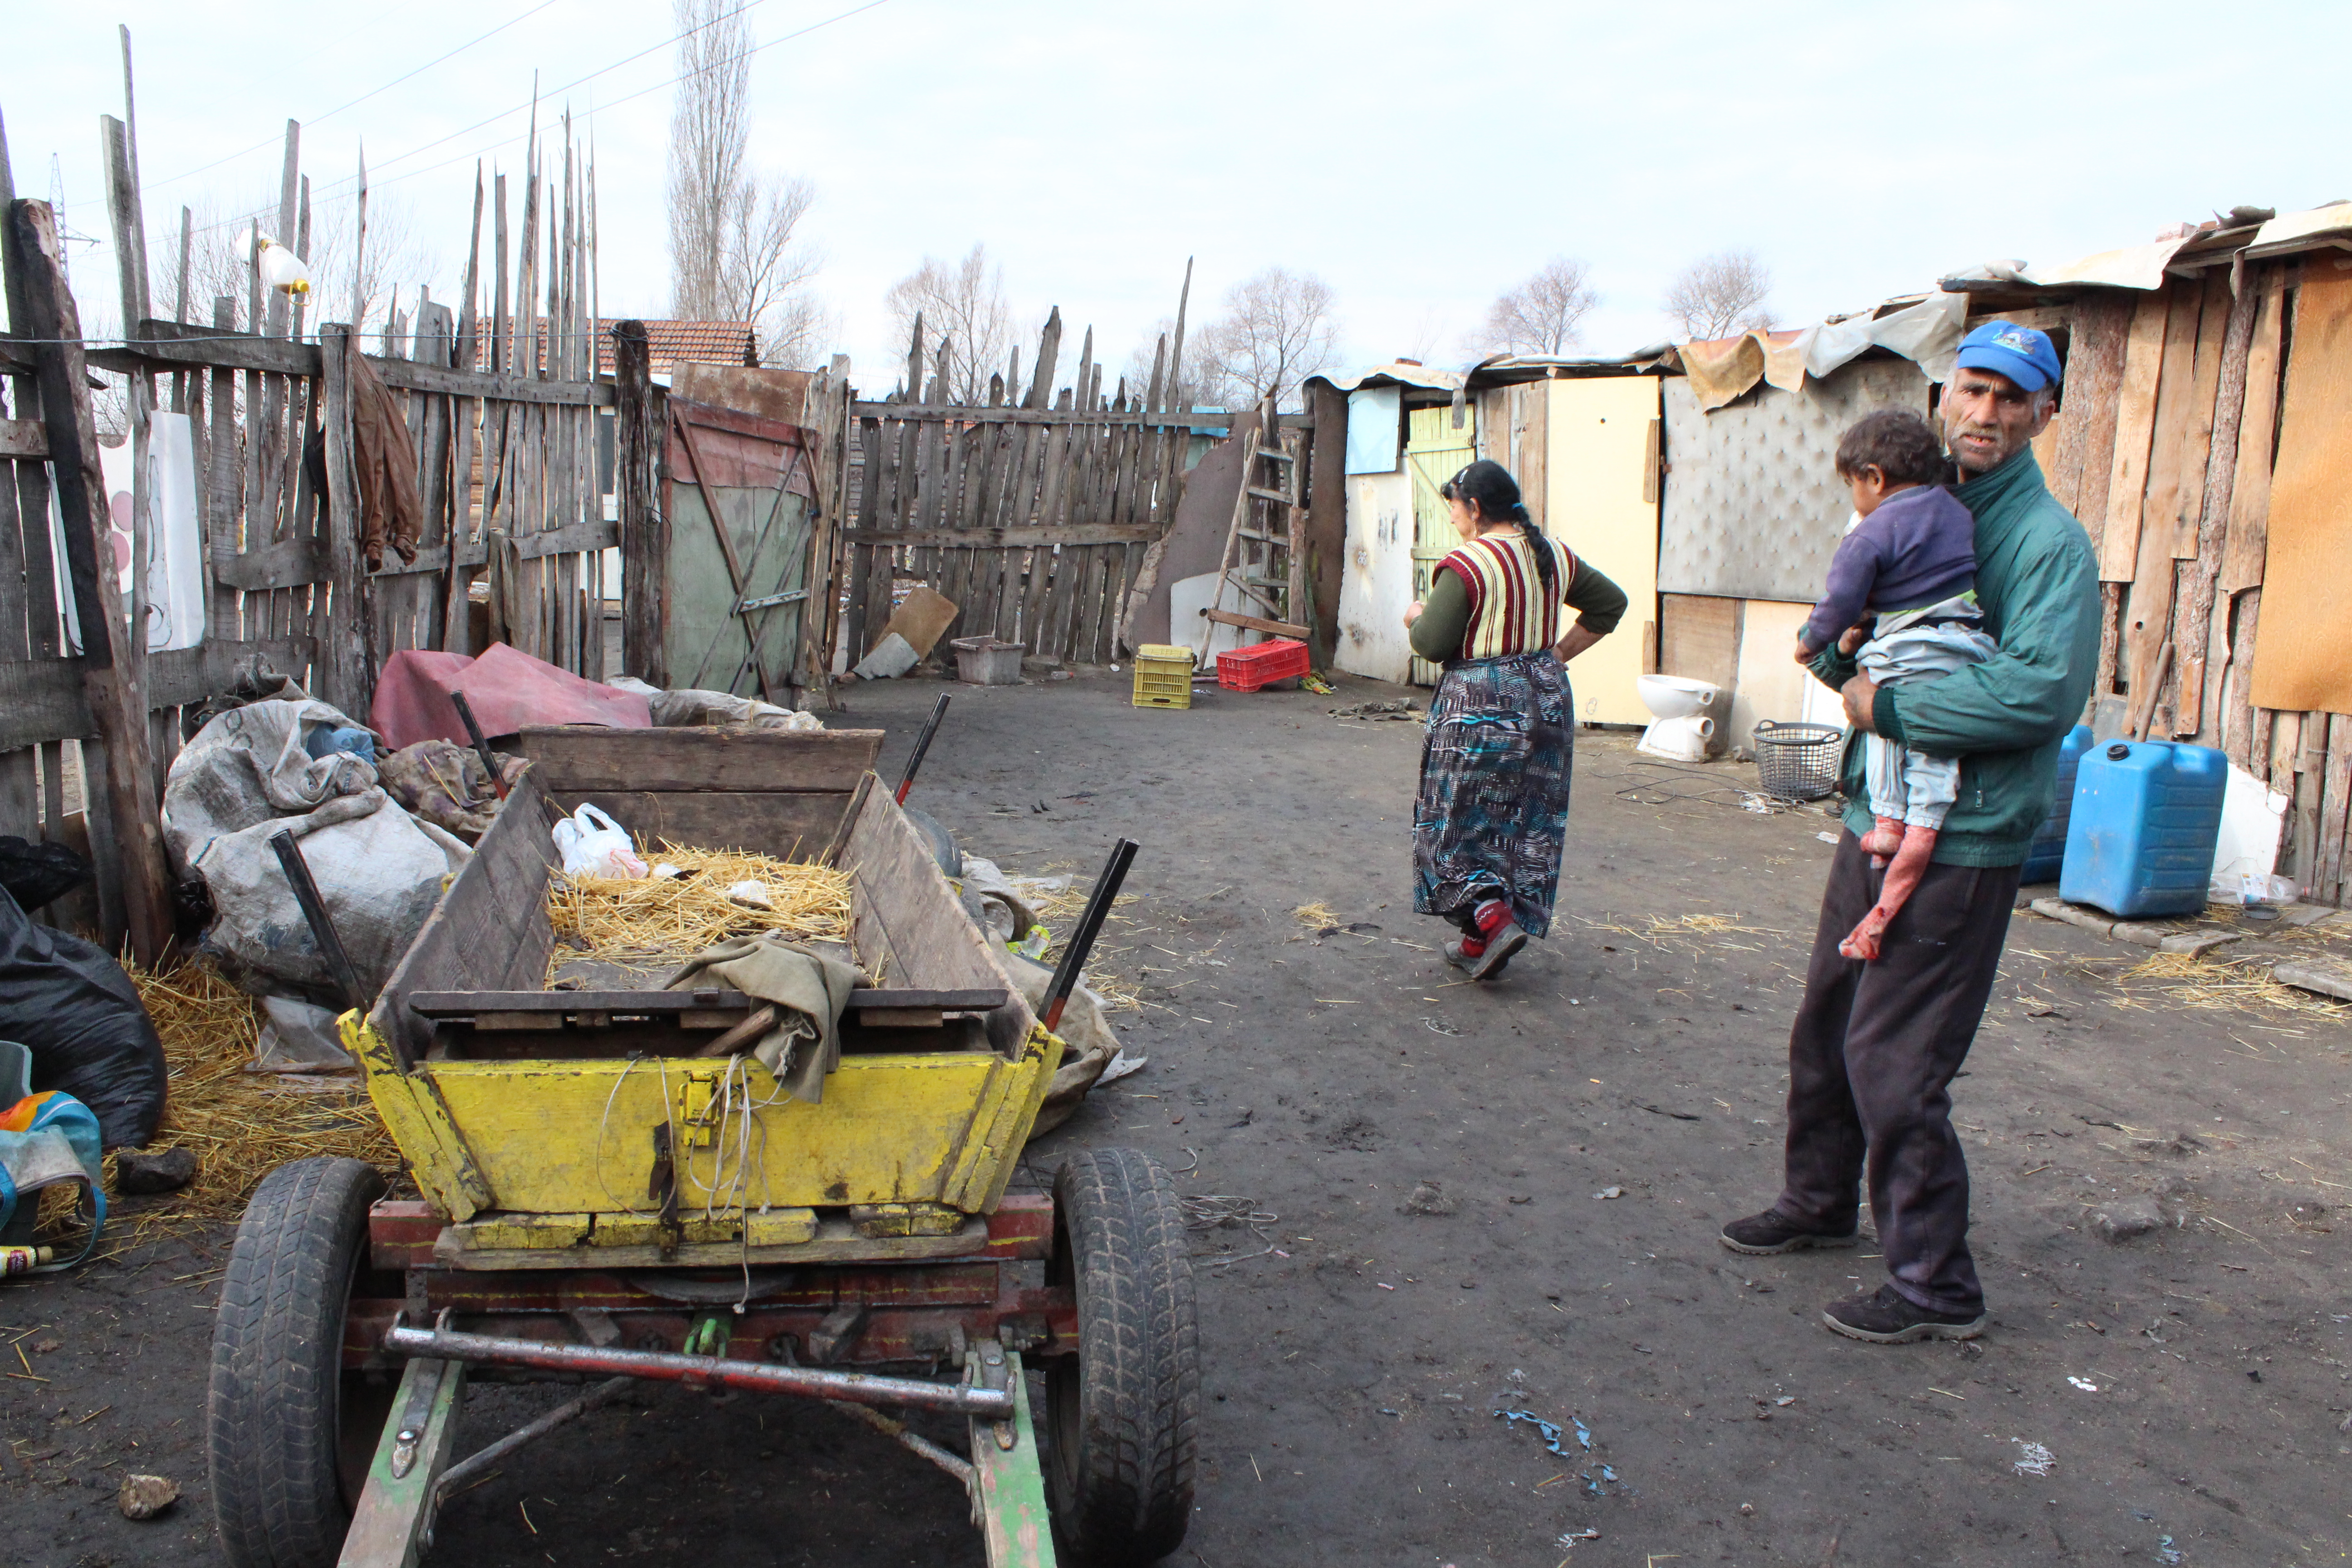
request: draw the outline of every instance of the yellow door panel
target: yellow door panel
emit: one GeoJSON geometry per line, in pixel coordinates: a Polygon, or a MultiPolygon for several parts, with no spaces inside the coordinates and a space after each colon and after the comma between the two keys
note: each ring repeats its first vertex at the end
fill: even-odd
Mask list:
{"type": "Polygon", "coordinates": [[[1625,590],[1631,605],[1617,631],[1579,657],[1570,667],[1579,721],[1625,724],[1646,723],[1651,716],[1638,695],[1637,678],[1643,672],[1645,643],[1655,617],[1658,520],[1656,466],[1660,395],[1658,379],[1648,375],[1552,380],[1549,384],[1546,531],[1625,590]]]}

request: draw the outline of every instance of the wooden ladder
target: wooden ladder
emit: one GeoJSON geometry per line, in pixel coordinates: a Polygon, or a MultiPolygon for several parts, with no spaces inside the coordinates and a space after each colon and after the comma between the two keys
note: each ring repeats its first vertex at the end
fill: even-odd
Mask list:
{"type": "MultiPolygon", "coordinates": [[[[1261,404],[1256,428],[1252,432],[1212,602],[1202,613],[1205,622],[1305,640],[1309,637],[1309,590],[1306,576],[1303,533],[1307,515],[1301,481],[1305,443],[1300,429],[1281,431],[1271,398],[1261,404]]],[[[1196,651],[1204,658],[1213,630],[1204,625],[1196,651]]]]}

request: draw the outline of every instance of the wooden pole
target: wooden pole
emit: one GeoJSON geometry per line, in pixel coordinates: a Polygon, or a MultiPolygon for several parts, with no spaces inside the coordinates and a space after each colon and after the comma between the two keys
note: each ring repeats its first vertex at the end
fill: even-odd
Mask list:
{"type": "Polygon", "coordinates": [[[625,671],[659,687],[668,683],[662,638],[667,574],[667,523],[656,506],[656,463],[664,432],[655,405],[646,329],[642,321],[624,320],[614,326],[616,418],[615,482],[621,552],[623,660],[625,671]]]}
{"type": "Polygon", "coordinates": [[[350,356],[361,351],[357,327],[342,323],[322,323],[320,330],[323,437],[327,484],[323,533],[332,613],[313,617],[323,699],[364,723],[374,678],[373,605],[366,603],[354,458],[350,356]]]}
{"type": "Polygon", "coordinates": [[[121,861],[120,892],[132,952],[144,964],[159,963],[173,935],[166,871],[143,691],[99,573],[99,548],[107,529],[106,494],[87,384],[87,362],[80,340],[78,309],[67,285],[54,215],[45,202],[20,200],[10,205],[11,243],[24,268],[27,312],[20,329],[31,338],[46,438],[56,479],[73,601],[81,638],[85,695],[105,753],[104,805],[121,861]]]}

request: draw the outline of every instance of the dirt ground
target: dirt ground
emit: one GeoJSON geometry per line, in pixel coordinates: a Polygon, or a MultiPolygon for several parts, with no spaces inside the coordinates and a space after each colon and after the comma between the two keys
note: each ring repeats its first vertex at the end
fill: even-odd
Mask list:
{"type": "MultiPolygon", "coordinates": [[[[2352,1299],[2344,1289],[2352,1217],[2352,1022],[2119,973],[2146,953],[2023,913],[1957,1106],[1976,1181],[1974,1237],[1992,1325],[1971,1345],[1863,1346],[1824,1331],[1821,1305],[1878,1279],[1873,1247],[1756,1260],[1724,1252],[1714,1233],[1777,1191],[1785,1041],[1829,850],[1819,811],[1751,814],[1726,789],[1754,771],[1722,763],[1697,779],[1645,764],[1622,733],[1581,735],[1559,923],[1491,988],[1455,984],[1433,950],[1444,931],[1411,913],[1408,840],[1419,725],[1332,720],[1328,707],[1398,692],[1351,679],[1339,696],[1207,694],[1189,714],[1133,710],[1123,675],[998,689],[961,688],[914,799],[1013,873],[1093,872],[1117,836],[1143,843],[1101,963],[1142,999],[1111,1021],[1149,1063],[1029,1151],[1031,1182],[1071,1148],[1125,1142],[1166,1161],[1188,1195],[1237,1199],[1261,1221],[1202,1229],[1197,1244],[1206,1394],[1198,1514],[1178,1563],[1609,1565],[2164,1563],[2315,1565],[2352,1552],[2352,1299]],[[2095,1234],[2094,1210],[2135,1195],[2161,1198],[2167,1226],[2121,1244],[2095,1234]],[[1319,901],[1332,915],[1318,935],[1292,912],[1319,901]]],[[[665,1391],[595,1415],[526,1451],[447,1511],[435,1560],[461,1563],[957,1564],[982,1561],[953,1483],[826,1411],[665,1391]]],[[[210,1310],[226,1232],[131,1249],[75,1279],[1,1287],[0,1426],[0,1561],[97,1568],[208,1560],[201,1429],[210,1310]],[[134,1468],[176,1478],[187,1498],[154,1524],[121,1521],[113,1489],[134,1468]]],[[[940,686],[914,680],[852,689],[837,725],[887,727],[890,778],[940,686]]],[[[490,1389],[468,1405],[467,1447],[555,1401],[550,1389],[490,1389]]]]}

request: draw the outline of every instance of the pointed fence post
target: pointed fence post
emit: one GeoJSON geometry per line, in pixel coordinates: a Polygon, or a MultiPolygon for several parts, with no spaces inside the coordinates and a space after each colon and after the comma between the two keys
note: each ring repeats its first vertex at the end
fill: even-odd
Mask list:
{"type": "Polygon", "coordinates": [[[85,778],[86,808],[94,822],[102,808],[119,861],[119,894],[132,954],[143,965],[159,963],[173,933],[145,698],[128,634],[100,566],[100,547],[108,531],[108,510],[76,303],[66,282],[54,213],[44,201],[17,200],[8,213],[13,247],[22,263],[27,318],[18,330],[32,340],[44,431],[55,479],[75,616],[80,637],[85,695],[104,755],[103,778],[85,778]]]}

